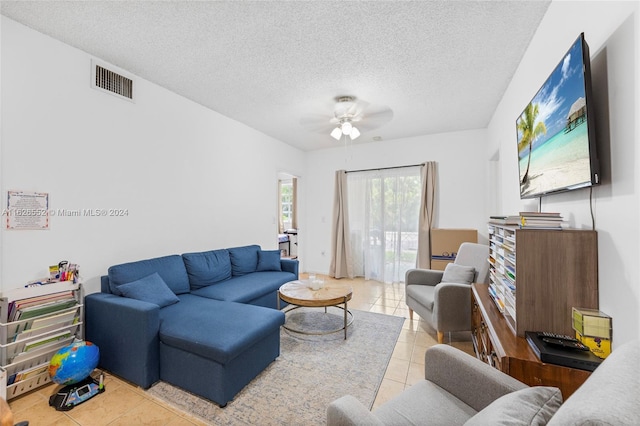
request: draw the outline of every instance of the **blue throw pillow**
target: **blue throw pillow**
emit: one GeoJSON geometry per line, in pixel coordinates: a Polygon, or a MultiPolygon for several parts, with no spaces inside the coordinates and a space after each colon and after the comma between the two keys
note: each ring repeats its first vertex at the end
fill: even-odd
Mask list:
{"type": "Polygon", "coordinates": [[[279,250],[274,250],[266,251],[262,250],[258,252],[258,263],[256,271],[281,271],[280,252],[279,250]]]}
{"type": "Polygon", "coordinates": [[[258,253],[260,250],[260,246],[256,245],[251,245],[247,246],[235,247],[227,249],[229,252],[232,270],[232,275],[235,276],[245,275],[256,271],[258,260],[258,253]]]}
{"type": "Polygon", "coordinates": [[[189,278],[191,289],[197,289],[217,283],[231,278],[232,274],[231,262],[228,250],[222,249],[213,251],[190,253],[185,253],[182,256],[189,278]]]}
{"type": "Polygon", "coordinates": [[[118,286],[129,283],[157,272],[170,289],[176,294],[190,293],[189,278],[184,263],[180,255],[170,255],[167,256],[132,262],[108,267],[109,287],[111,292],[116,295],[123,295],[118,286]]]}
{"type": "Polygon", "coordinates": [[[118,288],[122,293],[126,297],[156,304],[161,308],[179,302],[178,298],[167,285],[157,272],[150,275],[130,283],[120,285],[118,288]]]}

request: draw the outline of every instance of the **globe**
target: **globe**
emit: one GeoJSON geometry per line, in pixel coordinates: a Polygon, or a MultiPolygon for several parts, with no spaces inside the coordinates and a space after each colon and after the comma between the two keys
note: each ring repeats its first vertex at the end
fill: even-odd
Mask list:
{"type": "Polygon", "coordinates": [[[88,377],[98,364],[99,358],[99,350],[97,346],[88,341],[79,341],[62,348],[54,354],[50,362],[49,369],[49,374],[53,382],[62,385],[70,385],[81,381],[88,377]]]}

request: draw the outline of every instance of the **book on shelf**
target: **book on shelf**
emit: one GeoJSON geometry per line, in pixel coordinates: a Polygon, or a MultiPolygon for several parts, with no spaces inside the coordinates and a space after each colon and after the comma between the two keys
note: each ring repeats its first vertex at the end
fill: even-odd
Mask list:
{"type": "Polygon", "coordinates": [[[561,214],[556,212],[521,212],[518,214],[522,217],[530,217],[549,218],[557,218],[561,217],[561,214]]]}
{"type": "Polygon", "coordinates": [[[66,311],[53,315],[41,318],[38,318],[28,322],[25,328],[25,330],[41,329],[40,328],[50,325],[57,325],[61,326],[70,324],[75,317],[77,313],[77,308],[73,307],[66,311]]]}
{"type": "Polygon", "coordinates": [[[516,277],[515,272],[515,268],[511,267],[513,266],[506,265],[505,268],[506,274],[510,280],[515,280],[516,277]]]}
{"type": "Polygon", "coordinates": [[[16,316],[15,320],[23,320],[37,317],[43,315],[54,313],[74,306],[78,303],[76,299],[72,297],[68,298],[62,299],[47,303],[27,307],[16,310],[16,316]]]}
{"type": "Polygon", "coordinates": [[[509,279],[503,279],[505,280],[500,280],[505,289],[505,290],[514,291],[515,291],[515,286],[514,282],[507,280],[509,279]]]}
{"type": "Polygon", "coordinates": [[[16,300],[9,303],[8,310],[8,322],[17,321],[20,314],[25,309],[54,302],[60,300],[66,300],[73,299],[74,295],[72,291],[66,291],[64,292],[54,293],[46,295],[16,300]]]}
{"type": "Polygon", "coordinates": [[[7,378],[7,385],[11,385],[18,382],[27,380],[31,378],[35,377],[48,371],[49,362],[41,364],[35,366],[15,373],[11,375],[7,378]]]}
{"type": "Polygon", "coordinates": [[[13,354],[8,359],[8,364],[16,364],[33,358],[44,353],[49,353],[52,355],[59,349],[69,344],[75,338],[74,334],[69,334],[57,340],[53,340],[45,344],[39,345],[38,347],[34,347],[28,351],[24,351],[13,354]]]}
{"type": "Polygon", "coordinates": [[[73,296],[73,291],[64,291],[60,292],[52,293],[14,300],[9,304],[11,307],[16,306],[16,307],[23,306],[29,306],[35,304],[41,303],[71,296],[73,296]]]}
{"type": "Polygon", "coordinates": [[[504,313],[505,306],[503,301],[496,290],[494,286],[492,284],[488,286],[488,291],[491,298],[494,302],[501,313],[504,313]]]}
{"type": "Polygon", "coordinates": [[[73,336],[70,330],[67,330],[62,332],[54,334],[55,335],[46,336],[42,338],[25,344],[23,352],[27,352],[47,346],[64,340],[73,336]]]}
{"type": "Polygon", "coordinates": [[[562,222],[564,218],[560,217],[550,217],[546,218],[542,217],[535,217],[521,216],[520,222],[530,222],[534,223],[538,222],[545,223],[553,223],[562,222]]]}
{"type": "Polygon", "coordinates": [[[541,212],[520,212],[520,229],[554,229],[561,230],[564,222],[563,219],[559,213],[541,212]]]}
{"type": "Polygon", "coordinates": [[[77,322],[77,309],[73,309],[56,315],[31,320],[26,322],[23,330],[17,333],[13,336],[13,340],[16,341],[23,340],[36,335],[52,331],[56,329],[71,325],[77,322]]]}
{"type": "Polygon", "coordinates": [[[505,305],[505,308],[506,312],[510,317],[515,319],[516,317],[515,309],[511,306],[507,305],[505,305]]]}
{"type": "Polygon", "coordinates": [[[564,222],[561,220],[532,220],[523,218],[521,222],[520,229],[562,229],[564,222]]]}
{"type": "Polygon", "coordinates": [[[538,224],[531,224],[527,223],[520,226],[520,229],[526,229],[533,230],[531,229],[544,230],[563,230],[563,226],[561,222],[556,224],[552,223],[538,224]]]}
{"type": "Polygon", "coordinates": [[[508,215],[504,216],[494,215],[495,216],[490,216],[490,220],[489,222],[493,224],[505,225],[509,226],[510,225],[514,226],[519,225],[520,221],[520,216],[518,215],[508,215]]]}
{"type": "Polygon", "coordinates": [[[531,220],[525,219],[523,218],[521,222],[521,227],[540,227],[544,226],[549,227],[561,227],[562,225],[562,221],[557,221],[535,220],[531,220]]]}
{"type": "Polygon", "coordinates": [[[516,310],[515,309],[516,302],[514,292],[510,290],[511,291],[505,291],[505,305],[511,306],[515,308],[512,309],[516,310]]]}
{"type": "Polygon", "coordinates": [[[8,354],[8,364],[16,364],[25,360],[30,359],[34,356],[49,351],[54,351],[62,347],[67,345],[69,341],[73,340],[75,331],[70,329],[53,334],[47,335],[35,340],[30,339],[19,343],[11,344],[15,345],[12,350],[13,352],[8,354]]]}

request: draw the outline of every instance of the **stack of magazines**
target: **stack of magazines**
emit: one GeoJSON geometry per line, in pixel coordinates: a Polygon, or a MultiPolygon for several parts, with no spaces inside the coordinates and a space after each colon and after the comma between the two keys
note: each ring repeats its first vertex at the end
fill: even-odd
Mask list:
{"type": "Polygon", "coordinates": [[[493,224],[503,225],[508,226],[519,226],[521,221],[520,215],[508,215],[504,216],[500,215],[495,215],[490,217],[489,222],[493,224]]]}
{"type": "Polygon", "coordinates": [[[520,212],[520,223],[519,225],[521,229],[547,229],[560,230],[562,229],[563,219],[559,213],[543,212],[520,212]]]}

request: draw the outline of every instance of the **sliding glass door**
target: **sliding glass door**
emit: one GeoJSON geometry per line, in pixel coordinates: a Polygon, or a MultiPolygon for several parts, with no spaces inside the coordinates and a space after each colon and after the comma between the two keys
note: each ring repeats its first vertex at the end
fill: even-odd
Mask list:
{"type": "Polygon", "coordinates": [[[349,220],[351,235],[352,256],[355,275],[387,283],[402,282],[406,271],[416,266],[418,219],[420,204],[420,167],[406,167],[359,172],[350,172],[347,176],[349,220]]]}

